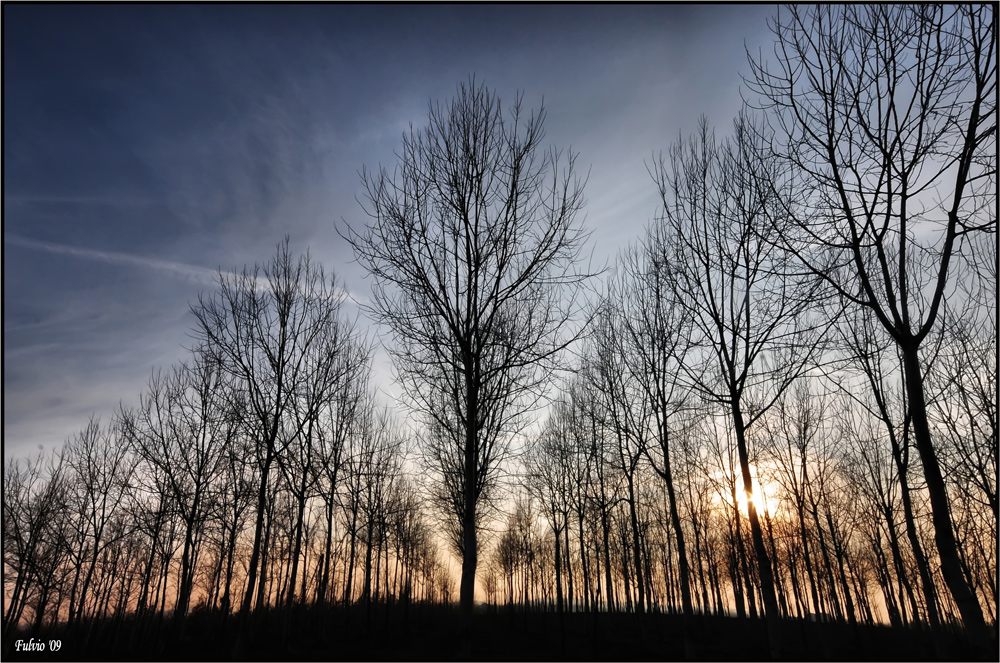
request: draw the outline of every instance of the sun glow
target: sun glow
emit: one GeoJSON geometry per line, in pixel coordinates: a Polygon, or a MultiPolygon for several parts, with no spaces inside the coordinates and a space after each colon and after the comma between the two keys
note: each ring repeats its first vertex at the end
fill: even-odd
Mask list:
{"type": "MultiPolygon", "coordinates": [[[[762,518],[766,515],[771,518],[780,517],[781,513],[780,487],[778,483],[766,480],[762,481],[758,476],[756,466],[750,465],[752,492],[750,498],[757,510],[758,516],[762,518]]],[[[735,478],[736,501],[737,507],[743,516],[749,517],[748,498],[742,477],[738,473],[735,478]]],[[[717,493],[715,501],[720,508],[724,505],[731,509],[733,502],[731,492],[726,494],[717,493]]]]}

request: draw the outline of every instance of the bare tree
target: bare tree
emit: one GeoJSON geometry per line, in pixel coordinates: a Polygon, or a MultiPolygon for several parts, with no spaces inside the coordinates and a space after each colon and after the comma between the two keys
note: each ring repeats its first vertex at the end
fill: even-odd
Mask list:
{"type": "MultiPolygon", "coordinates": [[[[466,533],[466,476],[464,455],[465,435],[459,422],[452,420],[446,424],[443,416],[437,421],[432,423],[420,434],[418,456],[428,480],[423,483],[423,491],[430,507],[430,512],[445,535],[447,544],[455,555],[464,560],[467,542],[466,533]]],[[[498,496],[501,491],[501,480],[506,468],[502,463],[493,462],[488,473],[484,471],[479,482],[474,527],[477,534],[477,556],[483,549],[486,530],[491,520],[498,512],[498,496]]],[[[507,440],[497,440],[504,431],[491,431],[482,433],[484,447],[495,449],[506,444],[507,440]]],[[[447,407],[442,404],[442,412],[447,407]]]]}
{"type": "Polygon", "coordinates": [[[59,570],[65,560],[65,544],[62,530],[66,525],[66,483],[61,453],[50,457],[43,452],[32,458],[5,463],[3,487],[3,554],[5,595],[3,621],[4,640],[8,642],[30,602],[34,611],[33,622],[37,630],[40,625],[50,600],[53,586],[60,576],[59,570]]]}
{"type": "MultiPolygon", "coordinates": [[[[640,615],[646,611],[646,594],[640,549],[641,545],[638,517],[639,467],[649,441],[646,429],[652,404],[629,367],[625,357],[630,351],[628,335],[621,325],[621,305],[612,292],[600,302],[589,340],[594,359],[587,374],[594,381],[593,385],[601,400],[601,407],[594,412],[600,426],[612,435],[615,466],[624,482],[624,500],[628,508],[628,532],[631,536],[631,558],[637,589],[637,611],[640,615]]],[[[630,596],[626,582],[626,599],[630,596]]]]}
{"type": "MultiPolygon", "coordinates": [[[[191,307],[198,324],[193,334],[236,381],[246,400],[246,410],[256,448],[256,456],[260,467],[254,540],[241,612],[241,637],[246,631],[246,623],[256,589],[261,598],[264,582],[258,583],[258,574],[267,569],[262,557],[271,470],[277,458],[284,455],[288,445],[314,417],[293,417],[294,405],[306,390],[318,384],[331,389],[332,381],[315,381],[316,375],[329,373],[328,365],[335,365],[342,336],[330,331],[341,325],[341,308],[345,293],[307,254],[294,260],[287,236],[269,265],[245,270],[238,274],[219,272],[219,291],[211,296],[200,296],[197,305],[191,307]]],[[[327,394],[310,393],[309,403],[321,403],[327,394]]],[[[236,646],[238,654],[242,642],[238,640],[236,646]]]]}
{"type": "Polygon", "coordinates": [[[954,292],[953,263],[961,260],[968,235],[996,231],[996,110],[997,88],[995,6],[985,5],[831,6],[783,9],[771,27],[776,37],[775,64],[751,57],[751,84],[778,126],[775,152],[812,193],[788,209],[795,222],[776,230],[808,270],[826,282],[853,305],[869,309],[900,350],[914,435],[933,509],[935,537],[946,583],[978,648],[987,652],[991,638],[979,603],[963,575],[954,536],[947,491],[928,420],[922,343],[936,326],[944,299],[954,292]]]}
{"type": "Polygon", "coordinates": [[[320,491],[324,503],[325,535],[317,593],[318,600],[324,604],[332,598],[333,578],[335,567],[333,563],[335,518],[340,506],[340,491],[344,476],[345,467],[348,463],[348,439],[355,430],[359,419],[364,413],[364,404],[368,402],[367,394],[371,363],[371,350],[367,345],[359,343],[347,344],[340,357],[343,370],[338,371],[338,381],[328,399],[319,407],[316,431],[316,470],[319,474],[320,491]]]}
{"type": "Polygon", "coordinates": [[[192,364],[179,364],[170,374],[154,373],[150,380],[147,392],[140,397],[140,406],[135,410],[122,409],[120,416],[124,439],[136,455],[147,466],[155,466],[147,476],[154,476],[165,485],[170,502],[185,525],[178,598],[173,612],[179,629],[188,610],[193,585],[198,546],[202,539],[206,522],[213,510],[213,485],[220,473],[236,428],[226,414],[225,376],[219,363],[206,353],[195,350],[192,364]]]}
{"type": "Polygon", "coordinates": [[[66,447],[65,458],[70,480],[68,500],[72,507],[72,532],[69,552],[75,568],[68,618],[70,625],[78,624],[88,613],[92,615],[97,611],[97,602],[90,591],[98,574],[100,556],[124,534],[113,526],[129,486],[129,478],[135,468],[134,458],[122,438],[120,425],[116,422],[102,428],[98,419],[92,418],[80,433],[75,436],[66,447]]]}
{"type": "Polygon", "coordinates": [[[585,471],[589,478],[582,502],[594,506],[591,510],[598,522],[600,540],[595,558],[597,562],[597,596],[595,602],[595,619],[602,598],[605,609],[611,613],[617,610],[615,584],[612,578],[611,547],[611,531],[612,509],[620,500],[620,476],[612,461],[604,422],[608,420],[606,395],[602,394],[601,381],[602,370],[595,347],[589,347],[579,370],[580,379],[577,385],[575,401],[581,409],[582,426],[585,430],[578,440],[584,445],[585,471]],[[602,597],[600,570],[602,556],[604,572],[602,597]]]}
{"type": "Polygon", "coordinates": [[[251,429],[247,424],[244,409],[244,399],[231,392],[224,410],[230,426],[235,429],[236,435],[228,446],[225,456],[215,505],[217,512],[216,516],[220,527],[219,556],[224,557],[223,592],[219,604],[227,619],[232,605],[232,588],[236,566],[237,546],[254,506],[258,483],[255,475],[256,465],[253,459],[254,443],[251,438],[251,429]]]}
{"type": "Polygon", "coordinates": [[[951,507],[956,516],[956,536],[961,529],[966,532],[966,541],[957,546],[967,577],[980,597],[987,612],[987,621],[996,621],[997,591],[997,573],[996,550],[998,514],[997,349],[995,279],[992,303],[979,308],[980,315],[970,315],[962,305],[942,327],[939,347],[932,371],[928,372],[928,415],[937,434],[935,442],[952,497],[951,507]]]}
{"type": "MultiPolygon", "coordinates": [[[[783,394],[772,417],[763,423],[767,428],[764,438],[769,458],[775,467],[775,480],[782,486],[787,500],[794,510],[798,527],[799,543],[808,580],[812,612],[822,614],[822,606],[826,605],[826,598],[822,593],[822,569],[815,562],[816,537],[823,541],[820,522],[810,523],[807,517],[817,502],[809,498],[815,496],[816,473],[822,471],[825,464],[820,447],[832,437],[825,398],[813,395],[810,381],[804,380],[796,384],[792,392],[783,394]]],[[[829,559],[824,545],[822,558],[829,559]]]]}
{"type": "MultiPolygon", "coordinates": [[[[589,434],[590,430],[585,408],[586,388],[583,378],[577,373],[570,381],[565,396],[564,415],[567,419],[566,426],[571,437],[569,478],[571,507],[576,517],[576,529],[580,568],[582,572],[582,588],[578,595],[582,593],[582,602],[585,611],[596,608],[592,599],[591,560],[588,548],[587,528],[590,513],[588,492],[590,491],[593,467],[589,434]]],[[[571,605],[573,592],[572,575],[570,575],[571,605]]]]}
{"type": "Polygon", "coordinates": [[[400,478],[396,483],[395,497],[399,506],[391,515],[390,527],[396,548],[396,555],[401,568],[397,595],[404,603],[404,620],[408,621],[410,604],[412,603],[415,573],[418,571],[421,545],[429,530],[426,524],[419,493],[413,483],[405,478],[400,478]]]}
{"type": "Polygon", "coordinates": [[[663,222],[670,230],[673,286],[692,323],[692,350],[680,365],[684,383],[708,402],[724,407],[734,431],[772,651],[780,652],[779,612],[773,572],[753,496],[748,430],[766,413],[797,376],[801,375],[812,361],[817,337],[809,313],[817,287],[788,274],[788,255],[767,241],[766,227],[782,223],[776,195],[761,183],[771,178],[774,164],[757,160],[758,134],[745,114],[736,120],[732,138],[718,145],[704,118],[695,138],[674,145],[668,159],[661,157],[652,170],[663,200],[663,222]]]}
{"type": "Polygon", "coordinates": [[[555,404],[538,438],[533,440],[525,457],[526,485],[529,492],[541,505],[544,515],[552,531],[554,544],[554,562],[556,586],[556,601],[560,622],[560,639],[565,649],[565,631],[563,573],[563,558],[569,555],[568,539],[569,517],[571,508],[573,440],[571,436],[568,404],[561,400],[555,404]],[[566,546],[561,540],[566,535],[566,546]]]}
{"type": "Polygon", "coordinates": [[[359,339],[353,325],[338,317],[323,326],[303,364],[303,376],[291,405],[288,432],[290,437],[283,445],[288,451],[277,456],[277,461],[296,503],[293,545],[287,602],[290,608],[294,602],[296,582],[302,550],[306,503],[317,491],[317,486],[324,477],[331,479],[329,490],[335,490],[339,449],[335,441],[331,444],[324,444],[332,431],[324,430],[325,421],[321,418],[343,393],[343,384],[360,373],[366,385],[370,363],[370,351],[365,343],[359,339]],[[332,467],[324,469],[318,466],[324,460],[332,463],[332,467]]]}
{"type": "Polygon", "coordinates": [[[136,605],[136,614],[141,625],[148,626],[148,617],[155,611],[158,601],[155,597],[157,574],[162,565],[168,563],[173,553],[173,536],[166,534],[174,528],[173,524],[176,520],[176,509],[171,498],[169,483],[160,465],[143,463],[140,456],[138,472],[133,482],[127,506],[137,534],[143,542],[145,559],[140,576],[140,590],[136,605]]]}
{"type": "MultiPolygon", "coordinates": [[[[898,347],[892,340],[879,333],[879,324],[868,309],[858,308],[845,313],[838,327],[846,357],[850,363],[850,367],[863,372],[868,389],[855,394],[856,386],[850,382],[841,386],[841,392],[863,410],[880,421],[888,439],[900,486],[900,497],[907,535],[918,570],[929,624],[935,629],[940,623],[937,607],[936,589],[930,565],[918,536],[910,477],[913,464],[910,460],[912,429],[905,384],[898,347]]],[[[902,567],[894,528],[890,527],[888,533],[889,544],[901,586],[910,591],[910,582],[901,571],[902,567]]],[[[943,656],[942,642],[935,638],[935,644],[943,656]]],[[[905,611],[899,617],[905,621],[905,611]]]]}
{"type": "Polygon", "coordinates": [[[956,309],[942,329],[941,348],[937,353],[933,374],[929,375],[930,417],[947,442],[943,451],[942,463],[949,475],[955,477],[954,488],[962,492],[969,492],[971,497],[989,510],[994,529],[998,518],[997,467],[998,462],[997,369],[996,293],[994,285],[993,303],[980,308],[981,315],[969,315],[956,309]]]}
{"type": "Polygon", "coordinates": [[[373,396],[364,409],[350,462],[352,474],[356,476],[361,488],[358,494],[360,511],[363,518],[365,547],[363,585],[361,595],[369,615],[373,591],[373,556],[384,535],[387,525],[391,498],[401,471],[404,441],[403,433],[387,408],[378,408],[373,396]]]}
{"type": "Polygon", "coordinates": [[[677,300],[672,281],[669,244],[664,235],[668,230],[655,224],[649,228],[639,246],[624,254],[620,262],[623,277],[617,297],[622,303],[621,323],[626,333],[625,363],[649,404],[649,437],[653,443],[642,447],[653,469],[664,482],[667,491],[669,519],[676,538],[683,614],[689,620],[693,615],[688,557],[679,511],[672,459],[671,439],[677,414],[684,409],[684,393],[679,384],[680,370],[678,362],[683,361],[689,332],[683,306],[677,300]]]}
{"type": "Polygon", "coordinates": [[[477,508],[486,485],[494,479],[522,415],[535,404],[553,359],[570,340],[569,326],[576,311],[575,294],[586,276],[575,269],[585,236],[575,219],[583,204],[582,183],[574,171],[574,154],[563,160],[557,150],[542,151],[544,109],[525,118],[519,96],[507,116],[497,95],[473,80],[460,85],[455,99],[446,106],[431,105],[428,127],[404,134],[400,165],[394,170],[363,171],[369,226],[360,233],[348,227],[346,237],[373,278],[373,299],[368,312],[392,331],[394,365],[410,405],[425,416],[429,424],[447,429],[461,460],[463,564],[459,599],[466,624],[471,617],[477,558],[477,508]]]}

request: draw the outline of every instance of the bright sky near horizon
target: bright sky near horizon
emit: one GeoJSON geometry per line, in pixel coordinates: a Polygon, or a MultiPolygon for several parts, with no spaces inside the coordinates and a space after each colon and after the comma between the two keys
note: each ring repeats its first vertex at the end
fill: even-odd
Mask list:
{"type": "Polygon", "coordinates": [[[370,287],[335,227],[366,222],[359,204],[361,167],[394,166],[404,128],[424,125],[429,101],[449,101],[459,83],[474,75],[498,93],[506,107],[521,90],[526,108],[546,107],[546,144],[579,152],[577,164],[588,177],[584,215],[596,261],[603,264],[638,236],[657,211],[657,195],[645,164],[679,137],[694,132],[700,114],[724,134],[738,111],[747,50],[770,52],[772,5],[491,6],[311,5],[33,5],[3,5],[3,270],[4,456],[11,459],[58,446],[82,428],[92,413],[107,419],[119,402],[134,403],[154,367],[166,368],[185,355],[193,320],[188,305],[213,287],[214,273],[269,260],[284,234],[298,251],[307,248],[353,292],[365,297],[370,287]]]}

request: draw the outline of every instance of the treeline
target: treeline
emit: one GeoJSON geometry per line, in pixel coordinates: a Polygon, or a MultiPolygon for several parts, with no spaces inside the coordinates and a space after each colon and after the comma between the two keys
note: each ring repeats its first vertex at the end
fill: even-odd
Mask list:
{"type": "MultiPolygon", "coordinates": [[[[550,605],[564,599],[567,610],[648,611],[681,612],[685,590],[697,613],[756,617],[765,614],[748,513],[732,432],[718,422],[718,414],[688,411],[678,415],[668,431],[672,484],[665,482],[651,408],[636,395],[615,405],[600,402],[610,396],[581,377],[555,406],[528,455],[525,485],[516,488],[512,511],[500,529],[479,578],[490,603],[550,605]],[[630,428],[608,417],[609,407],[646,409],[630,428]],[[681,539],[687,556],[687,589],[680,569],[681,539]],[[675,530],[672,501],[681,527],[675,530]]],[[[776,403],[751,443],[754,494],[782,617],[920,627],[962,623],[942,578],[919,462],[913,455],[901,420],[889,426],[878,417],[877,405],[857,401],[861,388],[847,370],[824,379],[804,378],[776,403]],[[849,384],[859,392],[836,390],[849,384]]],[[[934,406],[934,418],[953,431],[942,442],[963,572],[992,622],[996,619],[996,520],[988,484],[957,479],[975,474],[984,477],[994,471],[996,459],[967,453],[975,445],[989,449],[990,438],[973,438],[986,413],[964,397],[959,408],[953,398],[934,406]]],[[[970,388],[991,372],[950,377],[970,388]]],[[[983,336],[979,342],[995,347],[995,341],[983,336]]],[[[980,357],[993,356],[988,346],[980,357]]]]}
{"type": "MultiPolygon", "coordinates": [[[[188,362],[152,376],[136,407],[122,407],[105,424],[94,418],[63,448],[6,463],[4,482],[5,634],[22,624],[33,628],[167,615],[179,620],[196,608],[236,614],[245,600],[251,609],[380,601],[449,602],[457,598],[435,523],[441,511],[428,507],[424,481],[407,476],[415,454],[405,433],[376,399],[370,381],[372,348],[343,312],[344,294],[305,256],[295,261],[286,242],[266,270],[221,276],[220,293],[196,307],[206,327],[188,362]],[[255,578],[248,572],[256,548],[259,561],[255,578]]],[[[654,233],[621,260],[570,377],[518,462],[505,513],[487,531],[478,587],[487,604],[581,611],[682,613],[686,599],[697,613],[756,617],[766,613],[737,448],[723,411],[686,391],[678,363],[651,364],[661,343],[679,344],[686,308],[650,287],[654,233]]],[[[870,338],[859,348],[866,325],[855,318],[826,331],[824,375],[800,377],[774,400],[747,440],[756,504],[782,617],[923,627],[962,623],[942,576],[919,460],[913,454],[897,356],[870,338]]],[[[943,327],[928,375],[937,396],[928,405],[946,475],[963,573],[992,623],[996,621],[996,340],[986,316],[943,327]]]]}
{"type": "Polygon", "coordinates": [[[374,279],[372,300],[361,308],[391,331],[394,368],[415,424],[405,429],[378,400],[371,379],[372,345],[344,312],[344,290],[306,255],[295,258],[286,239],[267,266],[219,275],[219,290],[193,304],[195,343],[187,363],[152,377],[137,406],[122,406],[108,422],[91,421],[64,449],[4,465],[4,638],[19,626],[171,615],[176,634],[196,606],[237,618],[237,657],[250,632],[250,617],[273,608],[460,600],[464,654],[471,653],[474,587],[488,603],[567,612],[705,615],[763,618],[770,655],[782,658],[789,619],[836,622],[848,629],[881,623],[924,630],[940,648],[948,631],[963,633],[978,657],[995,651],[997,615],[996,52],[992,5],[783,8],[774,24],[777,62],[751,57],[749,104],[721,139],[705,122],[648,166],[662,203],[656,217],[587,295],[595,276],[577,268],[586,234],[574,219],[585,204],[573,154],[540,150],[544,112],[522,114],[520,98],[506,116],[497,96],[472,79],[449,106],[431,106],[429,127],[405,135],[401,169],[363,172],[369,226],[343,234],[374,279]],[[462,560],[457,589],[444,550],[462,560]]]}
{"type": "Polygon", "coordinates": [[[407,440],[394,418],[379,404],[370,381],[372,347],[343,311],[345,294],[307,255],[294,259],[286,240],[266,268],[220,276],[220,290],[194,308],[202,325],[189,360],[165,372],[154,372],[136,407],[122,406],[106,424],[94,419],[63,448],[5,464],[4,489],[5,641],[18,625],[77,624],[132,615],[172,614],[178,625],[193,607],[228,612],[307,603],[332,605],[392,597],[412,601],[448,601],[455,585],[439,553],[417,485],[403,470],[407,440]]]}

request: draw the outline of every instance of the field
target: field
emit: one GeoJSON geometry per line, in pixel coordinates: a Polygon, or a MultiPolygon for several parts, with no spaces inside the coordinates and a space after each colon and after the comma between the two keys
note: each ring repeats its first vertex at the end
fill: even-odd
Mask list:
{"type": "MultiPolygon", "coordinates": [[[[301,609],[257,615],[238,660],[427,660],[533,661],[538,660],[650,661],[655,660],[770,660],[763,621],[699,615],[686,629],[681,615],[651,614],[566,613],[563,637],[556,612],[481,607],[475,616],[472,653],[463,655],[460,645],[458,607],[416,604],[411,606],[381,604],[350,609],[301,609]]],[[[170,620],[141,622],[130,617],[117,621],[113,619],[87,624],[71,634],[57,627],[36,633],[21,632],[4,644],[4,660],[233,660],[236,637],[236,620],[196,610],[185,622],[183,635],[178,637],[170,620]],[[46,643],[46,651],[14,651],[17,640],[29,641],[46,643]],[[60,639],[60,651],[49,651],[48,642],[60,639]]],[[[936,651],[928,631],[787,620],[783,624],[782,660],[969,660],[971,651],[962,637],[955,633],[940,633],[940,652],[936,651]]]]}

